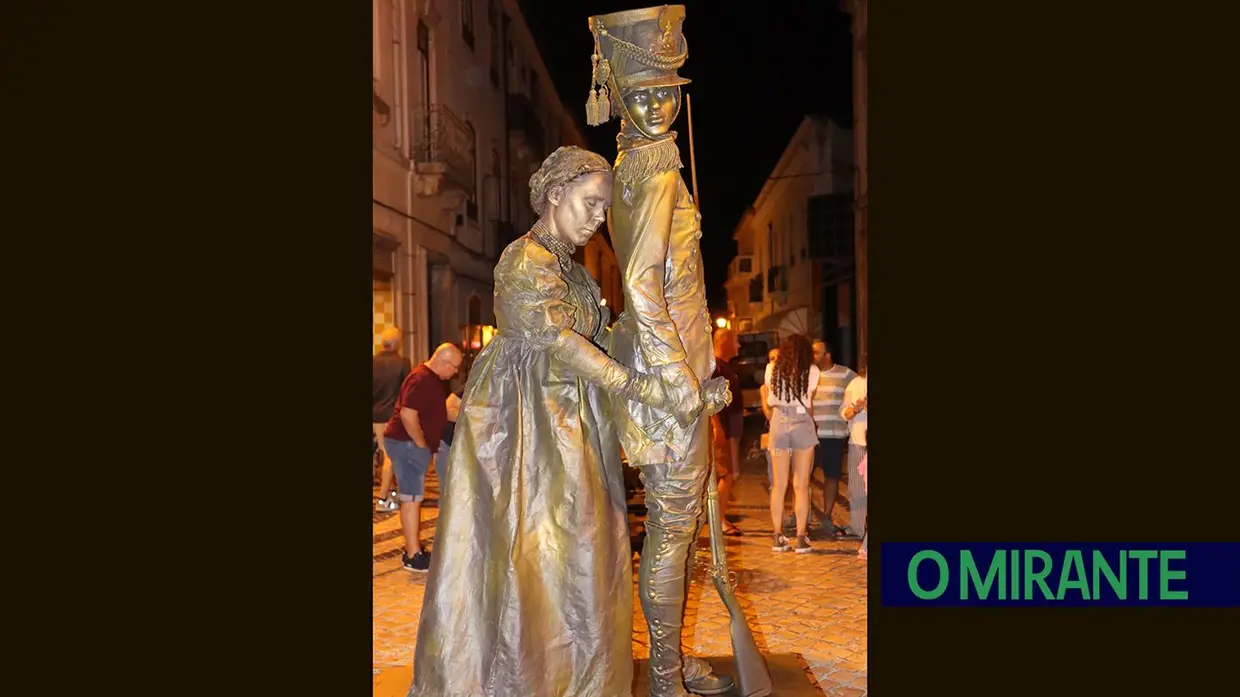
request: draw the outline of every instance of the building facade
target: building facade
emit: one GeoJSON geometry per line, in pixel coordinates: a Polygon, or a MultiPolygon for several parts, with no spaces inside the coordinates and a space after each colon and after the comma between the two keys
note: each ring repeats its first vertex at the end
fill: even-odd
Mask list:
{"type": "MultiPolygon", "coordinates": [[[[585,145],[580,125],[560,99],[515,0],[373,0],[373,344],[384,329],[395,323],[404,333],[406,355],[414,361],[425,360],[436,345],[445,342],[461,343],[467,351],[479,349],[494,322],[493,268],[503,247],[528,230],[536,218],[529,202],[528,179],[548,153],[562,145],[585,145]]],[[[616,262],[606,239],[600,236],[578,254],[584,262],[593,256],[596,279],[616,262]]]]}
{"type": "Polygon", "coordinates": [[[868,0],[842,0],[842,6],[852,17],[853,51],[853,98],[856,172],[855,193],[855,237],[857,290],[858,364],[861,369],[867,367],[868,349],[868,129],[867,125],[868,105],[868,0]]]}
{"type": "Polygon", "coordinates": [[[776,331],[781,337],[795,332],[823,338],[833,345],[835,360],[850,366],[855,362],[853,181],[854,177],[852,131],[823,116],[811,116],[804,118],[753,205],[746,212],[733,235],[739,252],[730,264],[726,284],[729,320],[739,333],[776,331]]]}

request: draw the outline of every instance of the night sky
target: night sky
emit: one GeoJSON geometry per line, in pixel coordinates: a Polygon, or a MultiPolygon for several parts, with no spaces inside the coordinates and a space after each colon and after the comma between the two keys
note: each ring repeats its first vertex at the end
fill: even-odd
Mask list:
{"type": "MultiPolygon", "coordinates": [[[[737,246],[731,237],[745,209],[752,205],[802,118],[808,113],[825,113],[851,127],[851,19],[831,0],[768,0],[761,2],[734,0],[685,0],[686,16],[683,27],[689,46],[689,58],[679,74],[694,81],[681,89],[692,96],[695,143],[703,227],[702,251],[710,304],[716,311],[726,306],[723,285],[737,246]]],[[[518,0],[562,101],[576,116],[593,150],[614,160],[618,120],[597,128],[584,125],[584,105],[589,91],[593,45],[588,16],[657,5],[649,0],[518,0]]],[[[688,130],[684,108],[673,128],[679,133],[686,184],[692,186],[689,165],[688,130]]]]}

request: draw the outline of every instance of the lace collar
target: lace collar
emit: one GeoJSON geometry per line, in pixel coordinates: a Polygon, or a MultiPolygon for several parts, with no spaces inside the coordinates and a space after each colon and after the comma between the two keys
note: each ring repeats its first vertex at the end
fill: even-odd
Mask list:
{"type": "Polygon", "coordinates": [[[573,268],[573,255],[576,250],[573,246],[560,241],[553,236],[541,218],[534,225],[530,232],[533,239],[539,244],[555,255],[559,261],[562,271],[567,273],[573,268]]]}

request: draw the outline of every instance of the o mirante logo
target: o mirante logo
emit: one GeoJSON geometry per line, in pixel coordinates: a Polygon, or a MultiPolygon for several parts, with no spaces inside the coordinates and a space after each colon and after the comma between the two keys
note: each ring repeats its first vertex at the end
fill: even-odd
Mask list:
{"type": "Polygon", "coordinates": [[[878,545],[879,554],[871,559],[871,573],[880,585],[879,601],[883,607],[988,606],[1009,607],[1088,607],[1111,606],[1240,607],[1240,542],[1066,542],[1022,541],[1016,542],[884,542],[878,545]]]}
{"type": "Polygon", "coordinates": [[[993,595],[999,600],[1064,600],[1070,592],[1085,600],[1097,600],[1108,594],[1117,600],[1127,600],[1135,586],[1136,599],[1146,600],[1150,598],[1151,576],[1155,577],[1159,600],[1188,600],[1187,590],[1172,589],[1172,583],[1186,580],[1186,571],[1177,564],[1188,556],[1186,550],[1122,550],[1112,559],[1097,549],[1088,554],[1079,549],[1068,549],[1060,557],[1040,549],[997,549],[990,557],[983,574],[972,551],[964,548],[952,559],[933,549],[924,549],[914,554],[908,563],[907,576],[909,591],[921,600],[936,600],[955,587],[960,601],[973,597],[984,601],[993,595]],[[926,575],[936,579],[928,586],[923,582],[926,575]],[[929,575],[922,570],[927,566],[932,568],[929,575]]]}

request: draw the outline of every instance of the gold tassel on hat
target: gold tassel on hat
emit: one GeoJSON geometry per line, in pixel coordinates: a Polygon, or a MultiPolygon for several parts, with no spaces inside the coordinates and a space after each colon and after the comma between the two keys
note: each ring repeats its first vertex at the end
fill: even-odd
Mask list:
{"type": "Polygon", "coordinates": [[[586,120],[588,125],[594,126],[602,123],[598,117],[598,101],[596,91],[592,88],[586,103],[586,120]]]}
{"type": "Polygon", "coordinates": [[[595,31],[595,45],[592,57],[592,77],[591,90],[586,105],[586,120],[588,125],[595,126],[603,124],[611,119],[610,100],[607,84],[611,74],[610,64],[603,56],[599,42],[599,35],[606,35],[606,31],[601,25],[591,26],[595,31]]]}
{"type": "Polygon", "coordinates": [[[596,116],[598,124],[603,124],[610,120],[610,99],[607,87],[603,86],[598,89],[598,96],[596,108],[596,116]]]}
{"type": "Polygon", "coordinates": [[[586,121],[588,125],[594,126],[603,123],[599,119],[598,94],[595,88],[598,78],[600,57],[597,52],[597,46],[596,51],[592,56],[592,76],[591,87],[586,104],[586,121]]]}

